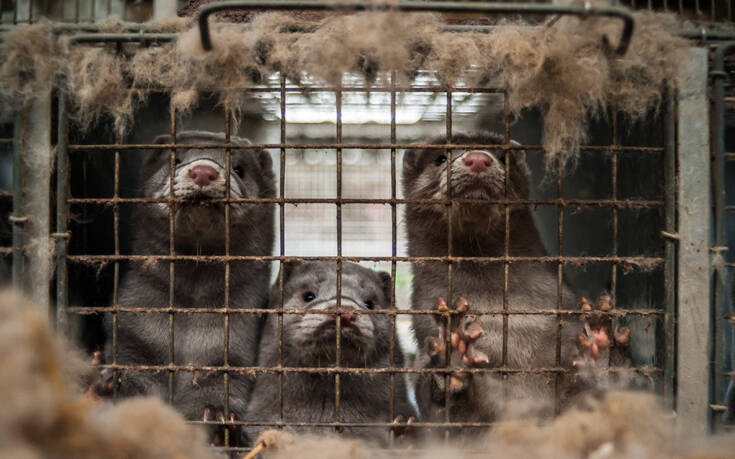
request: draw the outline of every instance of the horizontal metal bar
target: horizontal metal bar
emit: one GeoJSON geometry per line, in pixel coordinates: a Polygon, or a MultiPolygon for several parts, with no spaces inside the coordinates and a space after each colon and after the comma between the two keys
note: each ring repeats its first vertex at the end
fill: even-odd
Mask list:
{"type": "MultiPolygon", "coordinates": [[[[482,148],[494,150],[529,150],[540,151],[545,148],[541,145],[523,145],[509,144],[505,145],[489,144],[428,144],[394,143],[360,144],[343,143],[283,144],[278,143],[270,144],[249,144],[249,145],[223,143],[219,144],[91,144],[87,145],[81,144],[68,145],[69,150],[117,150],[146,149],[163,150],[176,148],[181,149],[210,149],[215,148],[220,149],[243,150],[278,149],[292,149],[296,150],[309,149],[418,149],[471,149],[482,148]]],[[[614,146],[580,146],[580,151],[624,152],[659,153],[664,151],[664,147],[614,146]]]]}
{"type": "Polygon", "coordinates": [[[67,43],[71,46],[82,43],[125,42],[150,42],[154,41],[163,42],[167,42],[175,40],[179,34],[171,33],[88,33],[71,36],[67,39],[67,43]]]}
{"type": "Polygon", "coordinates": [[[135,204],[149,204],[160,203],[165,204],[190,203],[195,202],[207,205],[219,203],[283,204],[407,204],[428,205],[432,204],[455,205],[506,205],[510,207],[529,206],[587,207],[644,208],[662,207],[665,202],[654,200],[626,200],[604,199],[600,200],[586,199],[555,199],[543,200],[521,199],[494,199],[490,200],[470,199],[433,199],[365,198],[216,198],[197,201],[181,198],[70,198],[66,201],[70,204],[95,204],[100,205],[135,204]]]}
{"type": "MultiPolygon", "coordinates": [[[[172,307],[162,305],[161,307],[137,307],[91,306],[69,306],[69,312],[81,315],[88,315],[108,312],[142,314],[167,314],[171,313],[184,314],[255,314],[259,315],[272,314],[299,315],[332,315],[336,311],[314,310],[246,308],[239,308],[231,306],[227,308],[218,307],[172,307]]],[[[530,315],[543,316],[582,316],[589,315],[589,312],[579,310],[536,309],[532,310],[471,311],[473,316],[526,316],[530,315]]],[[[342,312],[348,312],[353,315],[372,315],[403,316],[424,315],[445,316],[450,314],[444,311],[434,310],[391,309],[366,311],[355,311],[346,309],[342,312]]],[[[597,311],[598,315],[610,317],[620,317],[637,316],[641,317],[663,315],[664,309],[631,310],[619,308],[605,313],[597,311]]],[[[452,311],[451,315],[460,314],[452,311]]]]}
{"type": "Polygon", "coordinates": [[[618,56],[623,56],[627,51],[634,28],[634,17],[628,9],[617,7],[592,7],[588,1],[583,7],[562,6],[543,4],[473,2],[408,1],[388,2],[383,4],[363,1],[359,2],[348,2],[344,1],[328,2],[310,0],[292,1],[261,1],[257,0],[241,1],[243,0],[211,3],[200,7],[198,19],[202,46],[206,51],[212,49],[208,18],[211,14],[225,10],[312,10],[324,11],[335,10],[359,11],[364,10],[393,10],[405,12],[481,13],[492,14],[529,14],[552,15],[570,15],[583,17],[596,16],[612,17],[624,21],[621,36],[616,52],[618,56]]]}
{"type": "MultiPolygon", "coordinates": [[[[282,93],[327,92],[334,92],[338,91],[350,93],[429,93],[436,94],[450,92],[460,95],[477,94],[504,94],[506,89],[499,87],[448,87],[436,86],[402,87],[398,86],[394,87],[375,85],[346,86],[340,90],[333,86],[313,86],[309,85],[297,86],[289,86],[281,88],[258,85],[259,86],[243,86],[230,88],[234,91],[241,91],[247,93],[271,93],[278,94],[282,93]]],[[[165,93],[169,92],[174,88],[165,86],[139,86],[131,85],[127,89],[147,93],[165,93]]],[[[217,91],[222,88],[198,87],[198,91],[204,93],[217,91]]],[[[344,106],[350,107],[349,103],[344,106]]]]}
{"type": "MultiPolygon", "coordinates": [[[[539,375],[577,373],[579,369],[573,368],[554,367],[540,368],[528,368],[524,369],[503,367],[485,368],[469,368],[465,367],[449,368],[430,368],[388,367],[374,368],[346,367],[307,367],[267,366],[212,366],[190,365],[143,365],[101,364],[95,368],[115,370],[126,372],[183,372],[226,372],[252,375],[257,374],[289,374],[293,373],[312,374],[351,374],[355,375],[366,374],[473,374],[535,374],[539,375]]],[[[647,374],[662,373],[662,368],[643,366],[639,367],[621,367],[589,368],[584,371],[594,374],[647,374]]]]}
{"type": "MultiPolygon", "coordinates": [[[[99,33],[105,30],[97,25],[91,24],[56,23],[51,27],[54,34],[79,33],[85,32],[92,33],[99,33]]],[[[120,30],[131,32],[146,33],[152,33],[147,31],[152,28],[147,24],[126,22],[119,25],[120,30]]],[[[5,25],[0,25],[0,33],[17,30],[17,26],[5,25]]]]}
{"type": "MultiPolygon", "coordinates": [[[[346,428],[350,427],[375,428],[387,428],[403,426],[420,427],[492,427],[496,423],[488,422],[422,422],[416,421],[411,423],[390,421],[380,422],[310,422],[288,421],[241,421],[237,420],[227,421],[208,421],[190,420],[186,423],[194,425],[209,425],[220,426],[224,425],[243,426],[292,427],[312,427],[335,428],[342,427],[346,428]]],[[[412,454],[417,450],[411,449],[412,454]]],[[[463,447],[462,452],[467,452],[463,447]]]]}
{"type": "Polygon", "coordinates": [[[240,261],[258,261],[263,262],[278,261],[287,262],[310,261],[350,261],[354,262],[367,261],[425,262],[432,261],[454,263],[463,262],[496,263],[530,262],[579,264],[592,263],[614,263],[635,265],[656,266],[663,263],[663,257],[640,257],[598,256],[577,257],[563,256],[550,256],[532,257],[520,256],[476,257],[440,256],[433,257],[387,256],[362,257],[350,256],[310,256],[306,257],[292,256],[249,256],[227,255],[68,255],[69,261],[96,264],[102,262],[125,261],[137,261],[147,263],[179,261],[217,262],[240,261]]]}

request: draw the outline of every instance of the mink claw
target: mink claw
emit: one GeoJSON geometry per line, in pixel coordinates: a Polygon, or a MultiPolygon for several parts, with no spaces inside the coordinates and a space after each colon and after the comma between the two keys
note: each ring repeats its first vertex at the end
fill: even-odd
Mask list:
{"type": "Polygon", "coordinates": [[[627,327],[617,328],[614,332],[614,337],[616,345],[628,345],[630,342],[630,336],[631,330],[627,327]]]}
{"type": "Polygon", "coordinates": [[[465,341],[472,341],[476,340],[484,333],[484,329],[482,327],[478,322],[474,321],[465,321],[458,329],[460,338],[465,341]]]}
{"type": "Polygon", "coordinates": [[[394,419],[393,423],[392,430],[397,437],[413,433],[414,429],[413,423],[415,422],[415,417],[411,416],[406,420],[401,414],[394,419]]]}

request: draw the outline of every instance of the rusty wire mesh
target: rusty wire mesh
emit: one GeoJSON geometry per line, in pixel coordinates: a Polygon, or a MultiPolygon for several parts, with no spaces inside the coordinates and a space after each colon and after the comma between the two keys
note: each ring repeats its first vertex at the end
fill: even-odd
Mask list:
{"type": "MultiPolygon", "coordinates": [[[[616,320],[653,319],[656,342],[663,340],[660,328],[665,310],[661,294],[651,307],[635,307],[625,302],[620,280],[630,272],[649,276],[655,289],[663,290],[664,265],[675,260],[664,256],[663,244],[634,254],[635,249],[620,250],[620,236],[630,239],[636,225],[622,224],[620,219],[634,220],[640,211],[662,215],[666,204],[661,173],[650,177],[657,192],[644,198],[629,190],[619,190],[628,178],[620,174],[622,160],[628,173],[641,161],[662,165],[664,153],[662,136],[647,143],[633,144],[620,140],[627,137],[616,114],[610,113],[610,123],[602,127],[604,142],[581,147],[583,156],[603,159],[605,175],[593,179],[609,183],[607,197],[574,197],[565,190],[565,171],[557,171],[549,185],[554,197],[541,199],[499,199],[491,202],[449,198],[442,200],[413,200],[402,198],[398,183],[401,150],[433,146],[401,141],[396,118],[401,95],[421,91],[444,101],[444,132],[450,136],[455,130],[453,108],[456,94],[503,94],[502,87],[444,88],[437,85],[414,87],[349,85],[340,88],[317,86],[307,89],[334,94],[334,142],[290,142],[287,134],[289,125],[288,94],[305,90],[276,75],[277,85],[242,89],[247,94],[269,93],[278,103],[278,138],[246,146],[228,143],[238,127],[226,113],[222,127],[228,139],[227,145],[187,144],[185,149],[226,148],[227,162],[233,150],[272,149],[278,164],[278,197],[270,199],[233,198],[229,196],[209,201],[225,203],[225,255],[179,255],[174,248],[173,206],[183,200],[173,197],[154,199],[131,196],[121,186],[121,162],[127,155],[144,148],[169,157],[172,166],[175,162],[177,144],[126,143],[117,135],[107,143],[84,143],[84,136],[74,141],[61,137],[72,164],[70,175],[57,177],[63,182],[85,183],[83,168],[75,167],[74,155],[112,155],[112,168],[105,172],[111,195],[100,198],[96,190],[71,186],[72,193],[63,204],[70,215],[84,222],[89,213],[112,214],[112,251],[91,250],[74,240],[83,237],[84,225],[72,223],[71,242],[74,247],[65,259],[70,269],[81,265],[99,273],[112,268],[112,303],[80,304],[74,290],[90,286],[73,278],[58,291],[72,295],[67,312],[81,316],[111,314],[113,357],[117,344],[116,336],[117,316],[121,313],[164,314],[169,317],[169,364],[156,365],[124,365],[114,361],[99,365],[121,376],[128,372],[168,372],[170,389],[175,373],[201,371],[223,374],[226,401],[228,397],[228,374],[278,374],[281,385],[284,373],[317,373],[335,375],[335,404],[339,405],[339,376],[345,374],[390,374],[392,400],[396,399],[394,379],[429,373],[449,375],[450,368],[428,369],[391,365],[386,368],[344,368],[339,364],[340,332],[336,334],[337,365],[329,367],[288,367],[283,365],[283,314],[319,314],[310,310],[285,310],[282,303],[265,309],[232,308],[226,295],[224,304],[181,308],[175,300],[174,281],[176,261],[196,261],[225,264],[224,291],[230,291],[230,264],[243,261],[258,262],[316,260],[334,261],[338,276],[338,294],[343,262],[380,262],[387,266],[393,280],[389,309],[360,312],[391,316],[391,355],[398,344],[395,340],[398,319],[406,316],[441,312],[408,309],[397,300],[396,279],[400,266],[431,261],[445,262],[448,270],[448,288],[451,293],[453,264],[465,261],[503,264],[506,278],[504,296],[507,302],[508,277],[513,263],[545,263],[557,267],[559,294],[546,309],[509,310],[506,303],[502,310],[477,313],[503,317],[503,355],[507,354],[509,317],[524,315],[557,316],[556,366],[545,368],[476,368],[463,370],[475,374],[540,374],[558,381],[558,376],[575,370],[561,366],[561,323],[566,318],[579,315],[581,311],[562,309],[561,291],[568,267],[581,272],[594,265],[607,273],[609,291],[619,300],[616,309],[608,314],[616,320]],[[401,254],[403,241],[399,229],[402,205],[428,202],[444,204],[450,213],[460,205],[494,204],[503,205],[507,219],[512,206],[547,209],[556,219],[552,255],[540,257],[515,256],[509,253],[509,235],[506,227],[505,254],[498,257],[460,257],[450,254],[438,257],[412,257],[401,254]],[[279,315],[279,365],[272,367],[239,367],[228,364],[228,320],[232,314],[279,315]],[[213,314],[221,314],[225,325],[224,365],[177,365],[173,358],[173,317],[177,314],[213,314]],[[243,203],[278,206],[276,254],[264,256],[230,255],[230,206],[243,203]],[[375,256],[346,256],[343,244],[345,208],[352,205],[377,206],[390,210],[390,254],[375,256]],[[157,203],[169,206],[170,240],[169,254],[129,254],[123,249],[125,225],[123,207],[157,203]],[[291,255],[288,250],[287,211],[296,205],[328,207],[335,226],[336,250],[328,255],[291,255]],[[389,98],[389,127],[383,141],[367,143],[344,142],[343,95],[347,93],[386,93],[389,98]],[[334,151],[334,195],[326,197],[286,196],[287,153],[313,150],[334,151]],[[170,266],[169,303],[156,308],[123,307],[118,302],[120,277],[126,263],[166,263],[170,266]],[[345,196],[344,150],[385,151],[390,165],[379,170],[387,174],[386,196],[365,198],[354,191],[345,196]],[[582,251],[567,256],[570,236],[564,223],[586,209],[601,209],[610,218],[608,251],[590,256],[582,251]]],[[[506,106],[502,115],[503,145],[433,145],[446,150],[450,163],[452,152],[462,149],[524,150],[541,156],[543,149],[539,144],[512,145],[513,119],[506,106]]],[[[326,428],[357,427],[387,428],[394,426],[393,402],[389,419],[376,423],[320,422],[288,422],[283,419],[282,398],[280,422],[230,421],[236,425],[305,426],[326,428]]],[[[634,373],[655,380],[659,386],[664,370],[658,350],[654,365],[643,364],[629,368],[609,367],[599,373],[634,373]]],[[[491,423],[447,419],[443,422],[416,422],[415,427],[485,428],[491,423]]],[[[175,138],[182,122],[170,107],[168,133],[175,138]]],[[[662,220],[657,217],[640,224],[657,234],[662,220]]],[[[275,280],[282,291],[283,277],[275,280]]],[[[659,126],[662,121],[659,117],[651,122],[659,126]]]]}

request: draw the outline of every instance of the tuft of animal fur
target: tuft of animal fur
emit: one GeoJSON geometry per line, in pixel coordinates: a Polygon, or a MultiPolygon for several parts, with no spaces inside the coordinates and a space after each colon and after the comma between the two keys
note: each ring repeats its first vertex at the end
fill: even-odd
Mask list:
{"type": "Polygon", "coordinates": [[[74,459],[111,458],[192,458],[205,459],[219,457],[207,445],[204,433],[197,427],[188,425],[177,412],[156,399],[146,398],[131,399],[117,404],[96,401],[84,395],[84,383],[91,375],[92,370],[84,361],[79,353],[53,334],[43,311],[39,307],[13,291],[2,291],[0,295],[0,372],[0,450],[0,457],[17,458],[40,458],[49,457],[74,459]]]}
{"type": "MultiPolygon", "coordinates": [[[[243,89],[256,84],[269,84],[269,77],[279,72],[295,84],[302,84],[305,75],[331,85],[339,85],[347,73],[363,76],[367,84],[387,85],[394,73],[397,86],[410,84],[420,69],[431,71],[443,86],[451,87],[461,82],[473,87],[502,76],[509,109],[516,116],[526,109],[538,109],[544,116],[544,140],[548,167],[575,159],[586,136],[588,118],[606,116],[611,108],[637,121],[657,110],[664,94],[674,88],[676,76],[685,64],[683,54],[689,43],[673,34],[679,26],[676,16],[649,12],[634,12],[636,26],[626,56],[619,57],[610,50],[622,32],[619,19],[593,17],[566,17],[534,28],[521,21],[501,21],[488,33],[454,33],[441,31],[445,21],[439,14],[368,11],[351,14],[326,14],[317,21],[305,22],[285,13],[254,14],[249,24],[212,23],[213,50],[206,52],[201,47],[198,28],[184,22],[149,25],[148,30],[179,31],[179,40],[156,47],[139,48],[125,46],[122,54],[113,46],[64,46],[64,36],[57,40],[48,24],[20,27],[5,35],[0,47],[0,99],[18,107],[36,95],[35,87],[49,88],[64,80],[73,106],[71,116],[84,128],[110,115],[119,134],[129,129],[137,107],[144,103],[148,94],[140,89],[169,88],[175,110],[186,113],[195,107],[201,93],[213,93],[222,105],[236,115],[252,102],[243,89]],[[310,33],[293,32],[306,28],[310,33]]],[[[124,31],[124,25],[110,22],[105,31],[124,31]]]]}

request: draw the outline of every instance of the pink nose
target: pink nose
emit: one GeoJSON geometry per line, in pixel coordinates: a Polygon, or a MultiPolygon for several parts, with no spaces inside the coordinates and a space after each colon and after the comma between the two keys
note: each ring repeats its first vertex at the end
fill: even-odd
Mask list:
{"type": "Polygon", "coordinates": [[[207,186],[213,181],[217,179],[218,175],[217,171],[213,167],[204,165],[199,165],[194,167],[189,171],[189,175],[194,182],[196,184],[201,187],[207,186]]]}
{"type": "Polygon", "coordinates": [[[492,159],[489,155],[484,152],[478,151],[472,151],[467,154],[464,158],[464,162],[466,166],[470,168],[474,172],[479,173],[485,171],[492,163],[492,159]]]}
{"type": "MultiPolygon", "coordinates": [[[[359,318],[357,314],[354,314],[355,308],[351,306],[346,305],[342,305],[340,311],[341,321],[342,325],[349,325],[356,321],[359,318]]],[[[336,315],[331,316],[332,320],[336,321],[337,313],[336,315]]],[[[332,309],[336,312],[336,308],[332,309]]]]}

